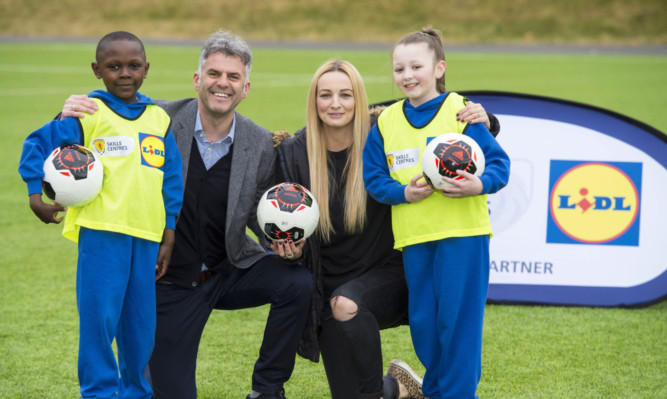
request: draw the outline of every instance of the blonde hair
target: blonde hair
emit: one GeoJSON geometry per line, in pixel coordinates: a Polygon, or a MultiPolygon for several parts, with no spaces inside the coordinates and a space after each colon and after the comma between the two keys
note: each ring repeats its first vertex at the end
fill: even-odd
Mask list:
{"type": "Polygon", "coordinates": [[[350,233],[359,232],[366,223],[366,194],[362,172],[362,152],[370,127],[370,121],[367,97],[361,76],[356,68],[350,62],[339,60],[328,60],[315,73],[311,82],[306,110],[307,151],[310,174],[310,183],[311,191],[319,203],[320,213],[318,232],[324,242],[329,242],[333,229],[329,212],[330,190],[335,188],[331,181],[333,176],[330,172],[327,154],[326,140],[323,123],[318,115],[317,106],[317,86],[322,75],[331,72],[341,72],[347,75],[351,81],[355,105],[355,113],[353,123],[353,140],[348,150],[348,158],[343,173],[345,181],[344,198],[345,232],[350,233]]]}
{"type": "MultiPolygon", "coordinates": [[[[419,43],[426,43],[428,47],[434,54],[434,63],[441,61],[445,61],[445,55],[441,38],[441,33],[437,30],[429,26],[425,26],[422,30],[405,35],[394,45],[394,49],[398,46],[419,43]]],[[[436,81],[436,89],[441,94],[446,92],[445,77],[445,73],[443,73],[442,77],[436,81]]]]}

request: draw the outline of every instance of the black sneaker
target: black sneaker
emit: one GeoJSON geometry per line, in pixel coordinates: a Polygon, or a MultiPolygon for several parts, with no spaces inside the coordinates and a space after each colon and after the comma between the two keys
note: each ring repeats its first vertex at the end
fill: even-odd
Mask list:
{"type": "Polygon", "coordinates": [[[285,392],[283,388],[280,389],[280,390],[272,394],[260,393],[256,396],[252,396],[252,393],[247,395],[246,399],[286,399],[285,392]]]}

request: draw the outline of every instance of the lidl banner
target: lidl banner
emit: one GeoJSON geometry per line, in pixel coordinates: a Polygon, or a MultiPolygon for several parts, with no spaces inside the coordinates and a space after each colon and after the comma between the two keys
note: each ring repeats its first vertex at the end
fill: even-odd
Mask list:
{"type": "Polygon", "coordinates": [[[498,140],[510,156],[512,163],[509,184],[499,192],[488,197],[494,235],[491,241],[491,267],[489,297],[490,302],[536,303],[595,306],[637,306],[655,302],[667,297],[667,136],[646,124],[608,110],[569,101],[523,94],[499,92],[461,92],[499,117],[501,130],[498,140]]]}

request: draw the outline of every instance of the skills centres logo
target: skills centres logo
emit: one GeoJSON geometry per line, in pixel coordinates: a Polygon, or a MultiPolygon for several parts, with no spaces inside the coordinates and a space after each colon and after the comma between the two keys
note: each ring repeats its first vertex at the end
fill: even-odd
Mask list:
{"type": "Polygon", "coordinates": [[[165,148],[163,138],[153,135],[143,133],[139,133],[139,137],[141,153],[142,165],[153,167],[160,169],[164,165],[165,159],[165,148]]]}
{"type": "Polygon", "coordinates": [[[620,245],[639,246],[639,221],[641,198],[642,164],[631,162],[597,162],[552,160],[550,166],[550,189],[547,228],[547,243],[620,245]]]}

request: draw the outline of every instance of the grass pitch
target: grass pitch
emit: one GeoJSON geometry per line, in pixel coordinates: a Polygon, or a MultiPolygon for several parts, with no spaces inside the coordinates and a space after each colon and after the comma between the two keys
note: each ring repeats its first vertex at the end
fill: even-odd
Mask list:
{"type": "MultiPolygon", "coordinates": [[[[61,398],[78,396],[76,369],[78,324],[75,297],[76,247],[60,236],[60,226],[44,225],[29,210],[25,186],[16,172],[23,139],[58,113],[68,94],[88,92],[103,87],[90,70],[95,44],[25,43],[1,43],[0,48],[0,117],[4,131],[4,144],[0,149],[0,226],[2,233],[0,260],[0,398],[61,398]]],[[[642,309],[617,309],[487,305],[484,335],[483,375],[478,394],[484,398],[667,398],[667,301],[642,309]]],[[[667,132],[665,83],[667,79],[667,58],[658,56],[626,56],[448,53],[447,82],[450,90],[502,90],[558,97],[612,109],[667,132]]],[[[267,128],[296,130],[304,124],[307,89],[315,69],[328,58],[343,58],[355,63],[364,77],[370,102],[381,102],[401,95],[393,85],[387,51],[333,50],[297,50],[256,48],[250,95],[238,110],[267,128]]],[[[199,398],[242,398],[250,391],[252,367],[258,350],[268,307],[213,313],[204,333],[198,360],[199,398]]],[[[151,68],[141,91],[154,98],[176,99],[196,95],[191,84],[200,48],[188,46],[146,46],[151,68]]],[[[298,358],[293,376],[286,387],[288,397],[297,399],[326,398],[329,392],[322,366],[298,358]]],[[[385,365],[394,357],[405,359],[419,374],[424,371],[413,353],[408,328],[402,327],[382,333],[385,365]]]]}

